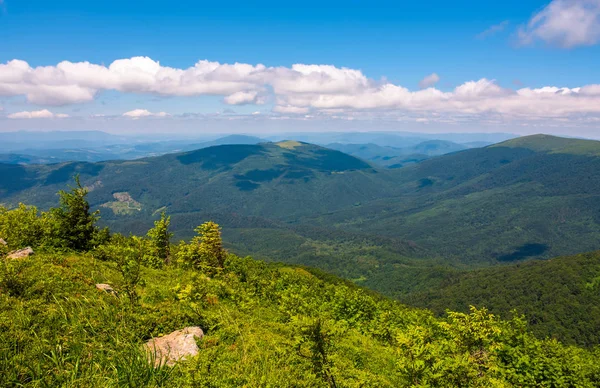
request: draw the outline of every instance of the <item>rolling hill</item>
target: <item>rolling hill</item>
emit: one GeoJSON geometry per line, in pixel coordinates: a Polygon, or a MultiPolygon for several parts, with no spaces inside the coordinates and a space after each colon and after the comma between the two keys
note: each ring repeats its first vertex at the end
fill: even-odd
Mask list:
{"type": "Polygon", "coordinates": [[[600,228],[600,177],[597,173],[600,167],[600,141],[565,139],[542,135],[511,140],[488,147],[468,150],[431,159],[416,165],[390,171],[401,194],[317,217],[305,221],[323,225],[333,225],[346,231],[359,231],[409,240],[450,260],[470,265],[493,264],[531,258],[544,258],[593,250],[599,248],[600,228]]]}
{"type": "MultiPolygon", "coordinates": [[[[91,189],[90,202],[96,207],[118,202],[135,201],[141,205],[141,214],[149,217],[158,210],[167,207],[170,213],[223,212],[277,219],[293,220],[301,215],[322,213],[392,194],[394,185],[389,175],[383,174],[364,161],[337,151],[294,141],[253,145],[225,145],[205,148],[189,152],[128,161],[115,161],[96,163],[67,163],[43,166],[1,166],[3,179],[0,185],[1,202],[12,203],[26,199],[43,207],[48,207],[55,202],[55,191],[70,182],[74,174],[80,174],[83,182],[91,189]],[[114,193],[126,193],[129,199],[123,200],[116,197],[114,193]]],[[[124,215],[136,212],[120,212],[124,215]]]]}

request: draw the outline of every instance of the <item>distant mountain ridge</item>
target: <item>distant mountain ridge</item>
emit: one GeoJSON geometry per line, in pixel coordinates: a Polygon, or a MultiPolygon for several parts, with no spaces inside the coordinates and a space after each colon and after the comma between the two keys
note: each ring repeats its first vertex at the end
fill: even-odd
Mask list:
{"type": "Polygon", "coordinates": [[[329,148],[335,149],[366,160],[385,167],[398,168],[423,161],[431,157],[459,151],[466,149],[470,147],[444,140],[427,140],[416,144],[400,148],[399,147],[381,146],[373,143],[365,144],[353,144],[333,143],[325,145],[329,148]]]}
{"type": "Polygon", "coordinates": [[[16,153],[0,154],[0,163],[23,164],[45,164],[75,161],[96,162],[112,160],[129,160],[178,152],[187,151],[218,145],[231,144],[257,144],[266,141],[260,138],[244,135],[230,135],[218,139],[202,142],[195,142],[187,140],[154,141],[150,142],[136,142],[132,140],[127,141],[120,139],[109,141],[107,145],[100,145],[95,142],[91,144],[87,141],[72,139],[60,143],[50,142],[47,148],[28,148],[18,149],[16,153]],[[69,145],[72,147],[63,148],[69,145]]]}

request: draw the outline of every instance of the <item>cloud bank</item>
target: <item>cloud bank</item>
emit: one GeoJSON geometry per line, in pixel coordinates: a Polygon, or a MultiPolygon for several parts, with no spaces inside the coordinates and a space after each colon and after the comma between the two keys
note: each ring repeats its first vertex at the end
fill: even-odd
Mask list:
{"type": "Polygon", "coordinates": [[[27,111],[17,112],[6,116],[10,119],[36,119],[59,118],[67,118],[70,116],[66,114],[55,114],[48,110],[44,109],[45,110],[31,111],[27,111]]]}
{"type": "MultiPolygon", "coordinates": [[[[513,89],[503,87],[489,79],[472,80],[445,91],[434,88],[440,77],[434,73],[424,78],[420,84],[422,89],[416,91],[388,81],[369,78],[360,70],[329,65],[295,64],[290,67],[270,67],[243,63],[225,64],[203,60],[188,68],[167,67],[145,56],[117,60],[107,66],[83,62],[61,62],[54,66],[33,67],[23,60],[13,60],[0,65],[0,96],[24,96],[29,103],[43,105],[67,105],[92,101],[101,91],[169,96],[193,96],[210,95],[221,96],[227,105],[258,105],[273,102],[272,114],[287,115],[325,115],[354,118],[360,115],[381,116],[410,116],[430,120],[452,119],[491,120],[539,120],[597,120],[600,116],[600,85],[584,85],[574,88],[555,86],[513,89]]],[[[168,117],[166,112],[154,113],[144,109],[136,109],[123,114],[127,118],[168,117]]],[[[9,117],[39,117],[56,118],[62,116],[43,111],[13,113],[9,117]]],[[[546,8],[539,13],[546,15],[546,8]]]]}

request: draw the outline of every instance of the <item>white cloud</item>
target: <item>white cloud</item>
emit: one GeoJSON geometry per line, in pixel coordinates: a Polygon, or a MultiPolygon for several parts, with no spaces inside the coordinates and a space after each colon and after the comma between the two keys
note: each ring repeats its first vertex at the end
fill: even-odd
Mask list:
{"type": "Polygon", "coordinates": [[[165,67],[147,57],[132,57],[134,58],[116,60],[107,67],[86,62],[75,63],[64,61],[54,66],[32,68],[26,61],[12,60],[5,64],[0,64],[0,95],[25,95],[30,103],[49,105],[61,105],[91,101],[100,90],[115,90],[123,92],[146,93],[175,96],[218,95],[228,95],[241,91],[257,90],[264,83],[265,67],[261,65],[236,64],[232,65],[206,61],[200,61],[188,69],[180,69],[165,67]]]}
{"type": "Polygon", "coordinates": [[[491,26],[482,32],[476,35],[477,40],[478,39],[485,39],[498,33],[502,32],[510,23],[510,21],[506,20],[491,26]]]}
{"type": "Polygon", "coordinates": [[[227,104],[232,105],[256,104],[261,104],[265,101],[261,99],[256,91],[241,91],[232,94],[224,98],[224,102],[227,104]]]}
{"type": "Polygon", "coordinates": [[[281,67],[268,69],[268,74],[267,78],[274,90],[275,94],[302,93],[342,93],[355,92],[368,87],[372,82],[361,71],[344,67],[340,68],[329,65],[317,65],[295,64],[290,68],[285,68],[281,67]]]}
{"type": "MultiPolygon", "coordinates": [[[[85,62],[62,62],[54,66],[32,68],[24,61],[14,60],[0,66],[0,95],[16,96],[25,95],[31,103],[62,104],[90,101],[102,90],[115,90],[123,93],[152,94],[171,96],[193,96],[207,94],[222,96],[225,103],[232,105],[248,104],[259,105],[269,99],[275,102],[272,112],[276,115],[290,114],[347,118],[356,118],[360,115],[408,117],[420,117],[435,120],[471,120],[540,119],[557,120],[600,117],[600,85],[584,85],[574,88],[563,88],[552,85],[536,88],[507,89],[486,78],[466,82],[449,91],[443,91],[434,87],[439,78],[435,72],[421,80],[421,90],[411,90],[388,81],[369,78],[359,70],[329,65],[296,64],[289,67],[270,67],[240,63],[228,64],[199,60],[193,67],[185,69],[165,67],[146,56],[114,61],[109,67],[85,62]]],[[[145,109],[135,109],[122,115],[126,118],[153,118],[170,116],[164,112],[151,112],[145,109]]]]}
{"type": "Polygon", "coordinates": [[[145,109],[136,109],[131,111],[125,112],[122,116],[135,119],[146,117],[168,117],[169,115],[168,113],[164,112],[160,112],[154,113],[149,111],[145,109]]]}
{"type": "Polygon", "coordinates": [[[419,87],[422,89],[428,88],[433,86],[439,82],[440,78],[436,73],[431,73],[433,74],[428,75],[422,79],[419,83],[419,87]]]}
{"type": "Polygon", "coordinates": [[[526,26],[521,27],[518,33],[519,40],[523,44],[531,44],[539,40],[554,45],[565,48],[594,45],[600,42],[600,0],[554,0],[530,19],[526,26]]]}
{"type": "Polygon", "coordinates": [[[67,118],[70,116],[66,114],[55,114],[45,109],[44,110],[34,111],[25,111],[13,113],[6,116],[11,119],[34,119],[57,118],[67,118]]]}

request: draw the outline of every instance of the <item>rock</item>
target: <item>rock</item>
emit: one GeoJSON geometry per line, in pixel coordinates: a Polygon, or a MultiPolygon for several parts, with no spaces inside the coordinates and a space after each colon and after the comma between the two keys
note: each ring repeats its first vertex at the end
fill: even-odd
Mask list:
{"type": "Polygon", "coordinates": [[[1,238],[0,239],[0,245],[2,245],[6,246],[7,244],[5,240],[1,238]]]}
{"type": "Polygon", "coordinates": [[[19,259],[27,257],[35,253],[31,247],[26,247],[26,248],[10,252],[7,256],[8,259],[19,259]]]}
{"type": "Polygon", "coordinates": [[[154,366],[164,365],[173,366],[177,361],[187,359],[187,358],[198,354],[199,350],[195,338],[203,339],[204,333],[200,327],[187,327],[183,329],[175,331],[165,336],[151,339],[144,345],[149,353],[151,362],[154,361],[154,366]]]}
{"type": "Polygon", "coordinates": [[[108,284],[97,284],[95,285],[97,289],[105,292],[114,296],[118,296],[118,293],[108,284]]]}

